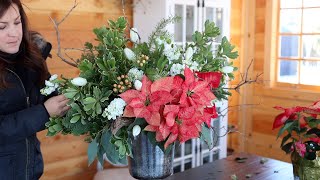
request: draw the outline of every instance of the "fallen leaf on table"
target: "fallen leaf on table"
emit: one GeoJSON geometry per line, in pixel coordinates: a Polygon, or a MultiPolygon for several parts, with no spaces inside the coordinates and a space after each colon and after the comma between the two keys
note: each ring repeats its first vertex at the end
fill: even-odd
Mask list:
{"type": "Polygon", "coordinates": [[[243,163],[247,161],[245,160],[249,159],[245,157],[237,157],[236,156],[235,161],[239,163],[243,163]]]}
{"type": "Polygon", "coordinates": [[[231,179],[234,180],[238,180],[237,176],[234,174],[232,176],[231,174],[231,179]]]}
{"type": "Polygon", "coordinates": [[[260,164],[263,164],[267,162],[269,160],[267,158],[263,158],[260,160],[260,164]]]}

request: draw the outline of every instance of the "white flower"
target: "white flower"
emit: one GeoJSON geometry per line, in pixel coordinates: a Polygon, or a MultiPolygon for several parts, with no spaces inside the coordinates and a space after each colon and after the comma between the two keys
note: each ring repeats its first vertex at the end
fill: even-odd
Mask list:
{"type": "Polygon", "coordinates": [[[142,70],[138,70],[137,68],[133,68],[129,70],[128,73],[128,77],[129,81],[134,82],[136,80],[140,80],[141,82],[144,73],[143,72],[142,70]]]}
{"type": "Polygon", "coordinates": [[[194,71],[199,71],[200,69],[199,70],[199,66],[198,62],[194,61],[193,60],[191,66],[190,64],[190,69],[194,71]]]}
{"type": "Polygon", "coordinates": [[[111,101],[107,108],[106,107],[102,115],[103,117],[107,117],[109,121],[110,119],[115,120],[115,119],[123,114],[124,106],[125,108],[126,104],[124,100],[120,98],[116,98],[112,101],[111,101]]]}
{"type": "Polygon", "coordinates": [[[164,41],[159,38],[156,38],[155,41],[157,45],[161,45],[164,44],[164,41]]]}
{"type": "Polygon", "coordinates": [[[46,96],[51,94],[53,92],[59,87],[58,80],[56,80],[58,76],[59,75],[54,74],[56,75],[52,75],[49,79],[50,80],[45,80],[45,87],[40,90],[40,92],[41,94],[46,96]]]}
{"type": "Polygon", "coordinates": [[[170,76],[174,76],[178,74],[183,74],[183,69],[184,71],[185,66],[181,64],[173,64],[170,69],[170,73],[169,71],[170,76]]]}
{"type": "Polygon", "coordinates": [[[169,64],[171,64],[171,60],[172,61],[179,59],[179,58],[181,54],[180,55],[180,50],[177,46],[173,44],[169,44],[165,43],[164,46],[164,52],[163,50],[164,55],[168,58],[169,62],[169,64]]]}
{"type": "Polygon", "coordinates": [[[226,66],[222,68],[222,72],[225,73],[229,73],[233,72],[234,68],[231,66],[226,66]]]}
{"type": "Polygon", "coordinates": [[[77,78],[73,78],[71,81],[72,84],[76,86],[81,86],[79,87],[84,86],[87,84],[87,80],[85,78],[79,77],[75,77],[77,78]]]}
{"type": "Polygon", "coordinates": [[[191,59],[192,57],[194,52],[192,47],[188,47],[187,52],[186,50],[185,57],[186,61],[192,60],[191,59]]]}
{"type": "Polygon", "coordinates": [[[139,135],[141,131],[141,127],[139,125],[135,125],[132,130],[132,133],[134,137],[138,136],[139,135]]]}
{"type": "Polygon", "coordinates": [[[45,85],[49,87],[54,87],[55,86],[54,83],[53,83],[49,81],[45,80],[45,85]]]}
{"type": "Polygon", "coordinates": [[[124,53],[127,59],[132,61],[136,59],[136,55],[135,54],[131,49],[127,48],[125,48],[124,51],[124,53]]]}
{"type": "Polygon", "coordinates": [[[130,40],[135,43],[138,43],[139,39],[139,37],[138,32],[136,28],[131,28],[130,31],[130,40]]]}
{"type": "Polygon", "coordinates": [[[52,81],[58,78],[58,76],[59,75],[56,74],[52,75],[49,79],[49,81],[52,81]]]}
{"type": "Polygon", "coordinates": [[[136,90],[140,91],[142,86],[142,82],[138,80],[135,80],[134,82],[134,86],[136,90]]]}

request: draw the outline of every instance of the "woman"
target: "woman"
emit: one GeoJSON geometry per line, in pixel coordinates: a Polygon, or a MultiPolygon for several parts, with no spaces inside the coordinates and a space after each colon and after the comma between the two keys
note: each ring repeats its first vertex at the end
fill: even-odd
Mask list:
{"type": "Polygon", "coordinates": [[[39,90],[44,86],[44,82],[49,76],[49,74],[44,59],[36,45],[32,43],[27,25],[27,18],[22,6],[20,0],[0,0],[0,179],[7,180],[15,179],[18,180],[30,180],[39,179],[43,172],[43,162],[40,150],[40,144],[35,134],[44,129],[49,117],[58,116],[63,116],[69,108],[67,105],[68,100],[62,95],[49,98],[41,95],[39,90]]]}

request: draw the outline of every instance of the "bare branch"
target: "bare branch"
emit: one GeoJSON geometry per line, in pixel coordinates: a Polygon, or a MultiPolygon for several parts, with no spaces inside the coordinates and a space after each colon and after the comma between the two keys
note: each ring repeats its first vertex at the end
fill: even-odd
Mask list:
{"type": "Polygon", "coordinates": [[[234,87],[229,88],[225,88],[223,89],[234,90],[238,92],[240,91],[240,87],[246,84],[249,84],[258,82],[258,78],[264,73],[257,74],[255,78],[254,79],[248,78],[249,70],[253,62],[253,58],[247,68],[246,72],[244,74],[240,74],[241,76],[241,81],[234,87]]]}
{"type": "Polygon", "coordinates": [[[124,3],[125,0],[120,1],[122,2],[122,9],[123,15],[126,19],[125,8],[125,1],[124,3]]]}
{"type": "Polygon", "coordinates": [[[60,22],[58,22],[54,19],[53,19],[50,17],[49,17],[51,20],[53,22],[56,33],[57,41],[57,55],[61,60],[70,65],[74,67],[77,67],[77,63],[75,63],[74,59],[73,62],[71,62],[65,58],[63,56],[61,52],[61,40],[60,35],[59,26],[70,14],[75,8],[78,4],[76,0],[74,2],[74,3],[73,7],[70,9],[68,13],[64,16],[60,22]]]}

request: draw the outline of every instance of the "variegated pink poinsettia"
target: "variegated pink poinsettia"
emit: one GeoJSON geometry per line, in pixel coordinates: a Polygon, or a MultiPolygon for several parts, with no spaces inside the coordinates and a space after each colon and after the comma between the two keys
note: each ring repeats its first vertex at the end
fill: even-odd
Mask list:
{"type": "MultiPolygon", "coordinates": [[[[199,137],[201,130],[201,126],[204,122],[210,127],[211,119],[217,117],[216,107],[210,102],[215,99],[215,97],[211,90],[210,80],[205,80],[205,78],[198,78],[189,68],[185,68],[184,73],[184,80],[179,76],[162,78],[153,82],[151,82],[145,75],[142,80],[142,87],[141,91],[135,90],[129,90],[121,94],[120,96],[127,104],[123,116],[126,117],[135,117],[144,118],[148,124],[144,130],[154,132],[156,133],[156,141],[160,142],[165,140],[165,148],[177,140],[180,142],[184,142],[190,139],[199,137]]],[[[205,76],[208,78],[214,79],[213,77],[205,76]]],[[[214,84],[218,84],[215,81],[214,84]]]]}

